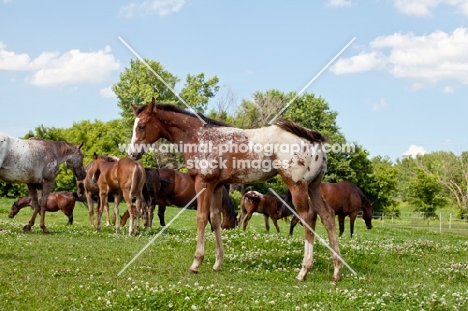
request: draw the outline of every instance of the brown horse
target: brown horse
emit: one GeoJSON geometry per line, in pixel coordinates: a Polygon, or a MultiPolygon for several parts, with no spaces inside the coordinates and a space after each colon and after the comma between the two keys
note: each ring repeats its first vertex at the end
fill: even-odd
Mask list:
{"type": "MultiPolygon", "coordinates": [[[[321,184],[321,191],[323,196],[338,217],[339,225],[339,236],[341,237],[344,231],[344,221],[346,216],[349,216],[350,220],[350,235],[352,238],[354,231],[354,222],[360,209],[363,212],[362,217],[364,219],[367,229],[372,229],[372,218],[373,210],[372,206],[367,199],[360,188],[348,181],[342,181],[337,183],[327,183],[325,182],[321,184]]],[[[290,225],[290,235],[292,235],[294,228],[298,222],[300,222],[298,218],[294,216],[290,225]]],[[[279,217],[290,215],[289,209],[283,207],[280,212],[279,217]]],[[[288,203],[290,197],[287,193],[285,201],[288,203]]]]}
{"type": "MultiPolygon", "coordinates": [[[[224,184],[237,183],[248,183],[264,181],[279,174],[292,193],[292,200],[300,216],[308,222],[309,228],[314,229],[318,212],[327,231],[333,255],[334,268],[333,281],[339,280],[341,276],[342,260],[337,241],[333,212],[322,198],[319,185],[326,170],[326,159],[323,145],[326,140],[320,133],[307,129],[287,120],[276,120],[273,125],[264,128],[244,130],[232,127],[220,122],[196,115],[173,105],[156,104],[154,98],[150,104],[133,108],[135,119],[132,138],[128,151],[129,155],[139,159],[148,145],[164,138],[178,145],[195,185],[195,192],[199,195],[197,201],[197,245],[193,262],[189,271],[196,274],[204,259],[205,228],[210,214],[216,242],[216,257],[213,270],[220,270],[224,254],[220,226],[220,215],[219,208],[222,203],[222,190],[224,184]]],[[[296,279],[300,281],[304,280],[313,263],[314,231],[306,228],[304,254],[302,267],[296,279]]]]}
{"type": "MultiPolygon", "coordinates": [[[[93,160],[85,166],[86,176],[83,180],[77,182],[77,193],[79,197],[84,197],[85,195],[89,213],[90,225],[93,226],[97,226],[97,220],[94,219],[94,199],[95,197],[99,208],[99,188],[96,182],[93,182],[92,178],[95,172],[92,169],[94,160],[93,160]]],[[[116,218],[115,212],[113,215],[113,219],[112,222],[110,221],[108,205],[107,205],[104,210],[106,214],[106,223],[108,227],[111,223],[115,226],[116,218]]],[[[114,156],[100,155],[98,157],[103,160],[109,162],[116,162],[120,159],[114,156]]],[[[114,207],[120,203],[121,197],[119,192],[111,194],[114,199],[114,207]]]]}
{"type": "Polygon", "coordinates": [[[283,203],[275,196],[270,195],[262,194],[256,191],[248,191],[243,197],[241,203],[241,214],[239,218],[239,227],[243,222],[243,230],[245,231],[248,223],[254,212],[260,213],[264,215],[265,226],[268,233],[270,228],[269,223],[269,218],[270,216],[276,229],[279,234],[280,230],[277,223],[278,215],[279,210],[283,203]]]}
{"type": "Polygon", "coordinates": [[[23,227],[23,232],[29,232],[34,224],[37,214],[40,213],[40,227],[44,233],[50,232],[45,225],[45,216],[47,201],[49,195],[53,187],[61,163],[66,163],[67,167],[72,170],[77,180],[81,180],[85,178],[86,173],[83,167],[83,154],[81,149],[82,144],[78,146],[67,142],[45,140],[37,138],[32,138],[28,140],[23,140],[0,133],[0,179],[8,183],[26,183],[28,187],[29,196],[32,200],[34,211],[28,224],[23,227]],[[42,197],[39,205],[38,200],[37,190],[42,190],[42,197]]]}
{"type": "MultiPolygon", "coordinates": [[[[188,174],[182,173],[176,170],[163,168],[164,169],[150,169],[155,171],[150,175],[147,168],[147,177],[146,188],[155,187],[159,182],[160,188],[158,192],[153,192],[148,189],[149,198],[145,198],[150,204],[150,215],[152,216],[156,205],[158,205],[158,215],[161,226],[165,226],[165,220],[164,216],[167,205],[173,205],[179,207],[185,207],[196,195],[193,181],[188,174]]],[[[232,229],[236,227],[237,221],[234,203],[229,195],[228,191],[224,188],[221,210],[223,217],[221,228],[226,229],[232,229]]],[[[124,226],[129,216],[128,211],[121,216],[121,226],[124,226]]],[[[188,206],[193,208],[197,207],[196,199],[188,206]]]]}
{"type": "MultiPolygon", "coordinates": [[[[47,212],[56,212],[60,210],[68,217],[68,225],[73,225],[73,213],[76,201],[79,200],[78,196],[74,193],[66,191],[59,191],[50,193],[47,200],[46,209],[47,212]]],[[[28,195],[19,199],[13,203],[11,210],[8,217],[13,219],[19,211],[25,207],[30,206],[32,207],[32,200],[28,195]]],[[[38,200],[40,201],[42,198],[42,191],[38,191],[38,200]]]]}
{"type": "MultiPolygon", "coordinates": [[[[100,202],[98,210],[97,221],[97,230],[101,230],[101,221],[103,209],[108,208],[108,194],[116,194],[120,197],[122,194],[128,209],[130,213],[130,218],[129,235],[138,234],[139,215],[137,211],[141,211],[143,196],[142,192],[146,177],[145,169],[140,162],[127,158],[123,158],[116,162],[109,162],[101,158],[96,154],[94,154],[94,160],[91,169],[93,173],[92,180],[97,183],[99,190],[99,198],[100,202]],[[136,197],[136,208],[131,202],[136,197]]],[[[115,217],[119,216],[117,202],[114,208],[115,217]]],[[[120,225],[120,221],[116,221],[116,232],[118,233],[120,225]]]]}

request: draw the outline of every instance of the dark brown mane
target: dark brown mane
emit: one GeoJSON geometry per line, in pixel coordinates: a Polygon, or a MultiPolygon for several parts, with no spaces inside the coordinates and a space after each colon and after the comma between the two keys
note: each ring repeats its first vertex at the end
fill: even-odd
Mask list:
{"type": "Polygon", "coordinates": [[[312,142],[327,142],[327,140],[325,136],[324,136],[320,133],[314,130],[308,129],[297,124],[289,120],[283,119],[277,119],[273,124],[285,130],[302,138],[304,138],[312,142]]]}
{"type": "MultiPolygon", "coordinates": [[[[167,104],[159,103],[155,105],[155,109],[158,109],[171,112],[183,114],[192,117],[197,118],[197,116],[193,113],[183,108],[171,104],[167,104]]],[[[201,119],[205,121],[207,125],[211,126],[232,127],[232,126],[223,122],[212,119],[209,118],[200,113],[197,114],[199,115],[201,119]]],[[[139,107],[137,111],[137,115],[143,111],[146,107],[148,105],[144,105],[139,107]]]]}

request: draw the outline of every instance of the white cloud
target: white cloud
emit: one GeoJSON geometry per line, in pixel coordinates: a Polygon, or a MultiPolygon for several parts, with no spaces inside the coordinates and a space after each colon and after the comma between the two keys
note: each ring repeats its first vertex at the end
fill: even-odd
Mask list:
{"type": "Polygon", "coordinates": [[[427,35],[418,36],[412,33],[405,34],[397,33],[392,35],[379,37],[370,42],[368,50],[349,58],[339,59],[332,69],[335,74],[354,73],[377,69],[385,69],[392,75],[398,78],[407,78],[422,82],[437,82],[443,80],[454,80],[464,84],[468,84],[468,28],[457,28],[451,33],[446,33],[442,31],[436,31],[427,35]]]}
{"type": "Polygon", "coordinates": [[[443,88],[443,92],[446,93],[453,93],[454,91],[454,87],[452,86],[446,86],[443,88]]]}
{"type": "Polygon", "coordinates": [[[455,7],[457,11],[461,11],[463,14],[468,15],[468,0],[394,0],[393,2],[396,9],[403,13],[408,15],[423,16],[427,16],[431,15],[433,10],[438,6],[442,4],[445,5],[455,7]]]}
{"type": "Polygon", "coordinates": [[[359,55],[351,57],[347,59],[340,58],[330,69],[336,74],[357,73],[379,68],[386,62],[384,56],[377,52],[361,52],[359,55]]]}
{"type": "Polygon", "coordinates": [[[409,148],[409,150],[404,153],[403,156],[404,157],[409,157],[416,158],[417,155],[422,155],[426,154],[426,152],[422,146],[415,145],[411,145],[409,148]]]}
{"type": "Polygon", "coordinates": [[[382,98],[384,99],[382,99],[377,103],[373,104],[372,109],[374,111],[379,111],[386,107],[387,105],[386,99],[382,98]]]}
{"type": "Polygon", "coordinates": [[[115,98],[116,96],[116,94],[112,91],[112,87],[110,85],[109,87],[101,89],[99,92],[100,95],[104,98],[115,98]]]}
{"type": "Polygon", "coordinates": [[[348,7],[352,5],[351,1],[347,0],[329,0],[326,4],[327,6],[332,7],[348,7]]]}
{"type": "Polygon", "coordinates": [[[32,75],[27,80],[28,83],[39,86],[66,85],[78,83],[99,83],[104,81],[109,76],[111,72],[120,68],[120,64],[111,53],[111,49],[108,45],[102,50],[94,52],[82,52],[76,49],[67,52],[61,55],[57,52],[44,52],[33,60],[28,54],[18,54],[6,50],[4,45],[0,42],[0,70],[7,70],[14,71],[21,70],[32,71],[32,75]]]}
{"type": "Polygon", "coordinates": [[[156,14],[162,16],[177,12],[185,5],[185,0],[154,0],[152,1],[144,1],[138,4],[138,3],[133,2],[129,4],[122,7],[119,12],[119,15],[129,18],[133,17],[135,15],[139,15],[143,16],[148,15],[152,15],[156,14]]]}

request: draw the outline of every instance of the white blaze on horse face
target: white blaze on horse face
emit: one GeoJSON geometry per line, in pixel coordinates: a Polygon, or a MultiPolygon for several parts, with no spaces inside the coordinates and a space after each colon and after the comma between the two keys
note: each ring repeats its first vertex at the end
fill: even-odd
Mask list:
{"type": "Polygon", "coordinates": [[[138,124],[140,120],[138,117],[136,117],[134,123],[132,137],[130,144],[130,146],[128,149],[128,153],[130,156],[132,155],[135,150],[136,152],[136,147],[135,145],[137,140],[136,131],[138,124]]]}

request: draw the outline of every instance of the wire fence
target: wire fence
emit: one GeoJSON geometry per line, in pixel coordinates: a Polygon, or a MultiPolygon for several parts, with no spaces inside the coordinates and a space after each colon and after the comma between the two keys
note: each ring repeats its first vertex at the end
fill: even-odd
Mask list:
{"type": "Polygon", "coordinates": [[[390,215],[386,215],[382,212],[375,212],[373,215],[373,226],[395,226],[417,228],[424,228],[436,230],[440,232],[459,232],[468,233],[468,214],[463,214],[461,218],[458,213],[442,212],[431,213],[415,212],[401,212],[398,217],[390,215]]]}

